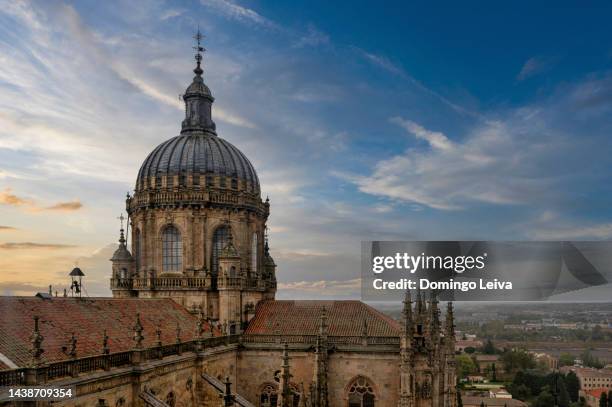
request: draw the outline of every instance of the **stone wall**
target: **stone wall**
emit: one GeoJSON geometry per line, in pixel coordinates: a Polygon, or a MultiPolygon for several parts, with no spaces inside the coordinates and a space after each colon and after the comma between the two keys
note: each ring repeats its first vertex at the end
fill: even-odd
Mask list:
{"type": "MultiPolygon", "coordinates": [[[[336,407],[348,405],[348,388],[353,380],[360,376],[366,377],[374,387],[377,407],[396,407],[399,382],[399,357],[397,352],[386,350],[377,351],[373,348],[364,347],[363,349],[345,350],[336,350],[329,355],[328,379],[329,405],[336,407]]],[[[273,349],[267,349],[250,346],[239,353],[238,358],[238,392],[252,402],[258,406],[262,388],[267,384],[272,384],[278,388],[278,383],[275,379],[275,375],[280,370],[282,362],[282,346],[278,345],[273,349]]],[[[313,379],[315,355],[313,350],[302,346],[297,349],[289,347],[289,363],[292,376],[291,383],[298,389],[303,388],[308,396],[309,387],[313,379]]]]}

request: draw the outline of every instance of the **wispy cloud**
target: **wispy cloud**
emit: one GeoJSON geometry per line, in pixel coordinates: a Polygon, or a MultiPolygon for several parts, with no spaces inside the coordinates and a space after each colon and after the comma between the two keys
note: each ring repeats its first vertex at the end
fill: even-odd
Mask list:
{"type": "Polygon", "coordinates": [[[312,23],[307,26],[307,32],[298,39],[293,45],[295,48],[310,47],[316,47],[321,45],[325,45],[330,43],[330,39],[327,34],[317,29],[312,23]]]}
{"type": "Polygon", "coordinates": [[[523,65],[520,71],[517,76],[517,81],[522,81],[539,74],[544,72],[550,68],[554,60],[550,58],[540,57],[535,56],[528,59],[523,65]]]}
{"type": "Polygon", "coordinates": [[[66,249],[78,247],[74,245],[64,244],[43,243],[27,242],[8,242],[0,244],[0,249],[7,250],[16,250],[39,249],[66,249]]]}
{"type": "Polygon", "coordinates": [[[353,49],[363,56],[367,60],[371,63],[391,73],[396,75],[405,76],[406,72],[398,65],[392,62],[388,57],[381,55],[376,54],[369,52],[357,47],[353,47],[353,49]]]}
{"type": "Polygon", "coordinates": [[[84,205],[78,200],[63,202],[58,202],[49,206],[41,206],[31,199],[15,195],[10,188],[6,188],[4,191],[0,192],[0,204],[1,204],[19,207],[23,207],[28,210],[33,212],[48,211],[62,211],[66,212],[71,211],[75,211],[81,209],[84,205]]]}
{"type": "Polygon", "coordinates": [[[278,28],[279,26],[272,21],[264,17],[254,10],[240,5],[230,0],[201,0],[201,4],[213,10],[227,18],[245,23],[258,25],[269,28],[278,28]]]}
{"type": "Polygon", "coordinates": [[[75,201],[65,202],[60,202],[51,206],[45,208],[46,210],[57,211],[67,211],[65,212],[75,211],[80,209],[84,206],[83,205],[80,201],[76,200],[75,201]]]}
{"type": "Polygon", "coordinates": [[[0,231],[3,231],[16,230],[16,228],[11,226],[1,225],[0,226],[0,231]]]}
{"type": "Polygon", "coordinates": [[[428,142],[432,148],[444,150],[449,150],[453,148],[453,144],[446,135],[440,132],[428,130],[411,120],[400,118],[402,117],[392,117],[390,122],[398,125],[415,136],[428,142]]]}

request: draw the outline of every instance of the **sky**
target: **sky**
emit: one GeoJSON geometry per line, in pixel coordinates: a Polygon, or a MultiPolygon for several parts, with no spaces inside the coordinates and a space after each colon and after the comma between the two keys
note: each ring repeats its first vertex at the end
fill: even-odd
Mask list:
{"type": "Polygon", "coordinates": [[[198,26],[205,36],[204,76],[216,99],[212,111],[219,135],[240,148],[257,168],[263,195],[271,197],[270,246],[278,268],[279,298],[359,298],[360,241],[367,240],[606,240],[612,238],[612,182],[612,30],[608,21],[612,11],[610,3],[484,2],[433,4],[307,1],[299,2],[228,0],[175,1],[0,1],[0,294],[31,295],[52,285],[61,292],[75,263],[86,273],[85,287],[89,295],[109,295],[110,261],[118,237],[119,215],[125,211],[125,193],[132,191],[140,164],[155,146],[178,133],[184,112],[179,97],[193,77],[193,35],[198,26]]]}

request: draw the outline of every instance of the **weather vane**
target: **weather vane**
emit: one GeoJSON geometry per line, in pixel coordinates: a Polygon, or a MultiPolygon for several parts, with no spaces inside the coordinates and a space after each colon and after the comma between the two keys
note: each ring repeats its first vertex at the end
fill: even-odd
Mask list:
{"type": "Polygon", "coordinates": [[[196,33],[193,37],[196,41],[196,46],[192,47],[196,52],[195,58],[197,65],[193,72],[200,77],[203,73],[201,66],[202,57],[202,53],[206,50],[201,44],[201,42],[204,37],[201,33],[198,25],[198,29],[196,33]]]}
{"type": "Polygon", "coordinates": [[[195,58],[199,68],[202,58],[202,54],[205,50],[205,49],[201,44],[201,42],[204,37],[201,33],[199,27],[198,25],[198,29],[196,33],[193,37],[196,41],[196,46],[192,47],[196,52],[195,58]]]}

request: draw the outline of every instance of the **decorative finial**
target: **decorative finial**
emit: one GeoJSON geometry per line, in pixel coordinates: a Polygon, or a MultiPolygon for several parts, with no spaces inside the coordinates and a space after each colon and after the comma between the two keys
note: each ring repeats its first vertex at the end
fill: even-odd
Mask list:
{"type": "Polygon", "coordinates": [[[124,229],[123,220],[124,222],[125,218],[121,212],[120,217],[116,218],[120,220],[121,227],[120,228],[120,235],[119,242],[121,245],[125,245],[126,239],[125,241],[124,229]]]}
{"type": "Polygon", "coordinates": [[[133,338],[135,342],[135,349],[140,349],[142,348],[143,340],[144,340],[143,331],[144,330],[140,320],[140,315],[141,314],[137,313],[136,318],[136,322],[133,328],[134,334],[133,338]]]}
{"type": "Polygon", "coordinates": [[[206,50],[201,44],[201,42],[204,37],[201,33],[198,25],[198,29],[196,33],[193,37],[196,41],[196,46],[192,47],[196,52],[195,58],[197,65],[193,72],[198,76],[200,76],[204,73],[201,67],[202,56],[202,52],[206,50]]]}
{"type": "Polygon", "coordinates": [[[34,331],[31,337],[32,349],[31,354],[32,352],[32,364],[35,366],[40,364],[42,354],[44,353],[44,349],[42,349],[42,343],[44,339],[40,332],[39,327],[39,317],[34,315],[34,331]]]}
{"type": "Polygon", "coordinates": [[[68,355],[72,358],[76,358],[77,356],[77,340],[74,332],[72,332],[70,340],[70,350],[68,353],[68,355]]]}
{"type": "Polygon", "coordinates": [[[160,347],[162,346],[162,341],[161,337],[162,333],[161,327],[158,323],[156,330],[156,332],[157,346],[160,347]]]}
{"type": "Polygon", "coordinates": [[[201,307],[200,306],[199,312],[197,326],[197,336],[198,338],[202,338],[204,336],[205,328],[204,313],[201,307]]]}
{"type": "Polygon", "coordinates": [[[108,343],[109,337],[108,337],[106,329],[103,332],[103,354],[108,355],[110,352],[109,344],[108,343]]]}

